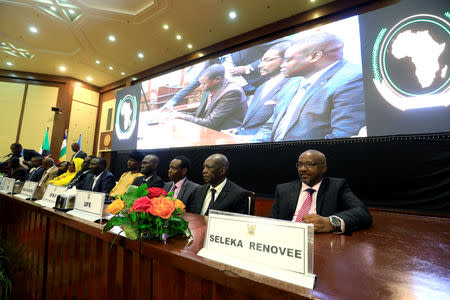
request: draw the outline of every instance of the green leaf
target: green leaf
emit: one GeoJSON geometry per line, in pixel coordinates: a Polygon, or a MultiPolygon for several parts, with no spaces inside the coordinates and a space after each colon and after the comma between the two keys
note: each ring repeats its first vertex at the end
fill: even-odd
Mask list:
{"type": "Polygon", "coordinates": [[[123,228],[125,232],[127,237],[131,239],[136,240],[138,239],[140,234],[139,229],[136,225],[132,224],[125,224],[123,227],[123,228]]]}
{"type": "Polygon", "coordinates": [[[138,213],[132,213],[131,216],[132,222],[135,223],[136,223],[137,216],[135,215],[138,213]]]}
{"type": "Polygon", "coordinates": [[[135,188],[134,187],[130,187],[125,194],[121,195],[120,197],[126,204],[126,208],[130,208],[133,204],[136,199],[146,196],[148,194],[148,190],[146,192],[147,184],[145,183],[139,187],[135,188]]]}
{"type": "Polygon", "coordinates": [[[112,229],[112,227],[117,226],[119,226],[125,223],[127,218],[124,217],[114,216],[107,222],[103,228],[102,232],[106,232],[112,229]]]}

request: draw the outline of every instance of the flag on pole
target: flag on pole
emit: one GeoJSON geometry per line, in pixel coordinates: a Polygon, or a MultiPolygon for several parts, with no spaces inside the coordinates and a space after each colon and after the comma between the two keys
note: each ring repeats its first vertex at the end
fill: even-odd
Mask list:
{"type": "Polygon", "coordinates": [[[81,146],[81,138],[82,134],[80,132],[78,143],[80,147],[80,151],[82,147],[81,146]]]}
{"type": "Polygon", "coordinates": [[[64,137],[64,139],[63,139],[60,151],[58,162],[66,161],[67,141],[67,130],[65,130],[64,137]]]}
{"type": "Polygon", "coordinates": [[[45,157],[49,155],[50,153],[49,137],[48,136],[49,127],[47,127],[45,134],[44,139],[40,148],[39,153],[43,156],[45,157]]]}

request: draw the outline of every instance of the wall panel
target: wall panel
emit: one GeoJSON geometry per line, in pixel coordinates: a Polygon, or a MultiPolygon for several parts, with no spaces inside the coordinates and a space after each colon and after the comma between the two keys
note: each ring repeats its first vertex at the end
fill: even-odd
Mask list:
{"type": "Polygon", "coordinates": [[[15,142],[17,134],[17,129],[19,124],[19,120],[25,87],[25,84],[2,82],[0,82],[0,104],[2,117],[0,119],[0,156],[3,156],[11,152],[9,148],[10,144],[15,142]]]}
{"type": "Polygon", "coordinates": [[[34,149],[38,151],[42,143],[46,128],[49,127],[49,138],[51,141],[51,135],[55,113],[50,108],[56,106],[58,94],[58,88],[56,87],[33,85],[29,85],[26,100],[19,141],[24,148],[34,149]]]}
{"type": "Polygon", "coordinates": [[[96,121],[98,107],[76,101],[72,101],[72,108],[70,118],[68,138],[67,159],[71,158],[73,152],[70,146],[73,142],[77,142],[79,138],[80,132],[82,135],[82,139],[81,144],[83,152],[84,151],[89,155],[93,153],[93,149],[96,121]]]}

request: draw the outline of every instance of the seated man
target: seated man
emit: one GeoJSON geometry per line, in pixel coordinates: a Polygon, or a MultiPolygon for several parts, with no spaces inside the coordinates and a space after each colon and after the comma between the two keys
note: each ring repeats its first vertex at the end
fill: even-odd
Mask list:
{"type": "Polygon", "coordinates": [[[41,179],[45,170],[42,166],[42,162],[43,160],[41,156],[34,156],[29,163],[29,165],[31,169],[27,176],[26,180],[34,182],[39,182],[41,179]]]}
{"type": "Polygon", "coordinates": [[[240,86],[224,78],[225,70],[223,66],[218,64],[214,64],[202,72],[199,78],[200,85],[204,93],[200,105],[197,110],[193,115],[180,113],[174,113],[174,118],[183,119],[218,131],[233,128],[240,126],[247,110],[246,95],[240,86]]]}
{"type": "Polygon", "coordinates": [[[170,162],[168,173],[168,177],[171,181],[166,183],[163,188],[165,190],[168,192],[174,192],[173,197],[180,200],[185,204],[192,193],[196,190],[199,185],[187,179],[186,175],[190,168],[190,162],[188,158],[184,156],[177,156],[170,162]]]}
{"type": "Polygon", "coordinates": [[[64,173],[53,179],[49,181],[49,185],[50,184],[61,186],[67,186],[81,169],[81,167],[84,161],[80,158],[73,158],[69,164],[68,171],[64,173]]]}
{"type": "Polygon", "coordinates": [[[39,182],[38,186],[41,192],[44,193],[50,181],[58,176],[58,169],[54,164],[54,160],[50,158],[45,158],[42,162],[42,166],[45,170],[40,181],[39,182]]]}
{"type": "Polygon", "coordinates": [[[91,159],[97,157],[93,155],[91,155],[86,157],[81,165],[81,169],[74,177],[69,183],[66,187],[69,189],[75,186],[78,188],[81,188],[83,184],[83,180],[87,177],[85,176],[90,173],[90,163],[91,159]]]}
{"type": "Polygon", "coordinates": [[[159,163],[159,158],[155,155],[150,154],[150,155],[145,156],[141,163],[141,172],[144,176],[137,177],[133,182],[132,185],[139,186],[145,183],[147,184],[147,188],[154,187],[163,188],[164,184],[163,180],[157,175],[157,170],[159,163]]]}
{"type": "Polygon", "coordinates": [[[115,180],[113,174],[109,172],[106,168],[107,163],[105,159],[100,157],[96,157],[91,159],[90,164],[90,173],[88,173],[83,181],[83,185],[81,187],[82,190],[98,192],[109,194],[109,193],[115,185],[115,180]]]}
{"type": "Polygon", "coordinates": [[[15,157],[11,157],[8,161],[8,165],[9,171],[7,177],[12,178],[14,178],[17,182],[17,180],[22,182],[25,181],[25,180],[27,176],[27,172],[25,168],[20,165],[20,163],[19,158],[15,157]]]}
{"type": "Polygon", "coordinates": [[[314,224],[314,232],[329,232],[350,233],[357,230],[370,227],[372,219],[366,207],[353,193],[344,179],[327,177],[322,177],[327,168],[325,155],[316,150],[309,150],[302,153],[298,160],[297,166],[300,179],[295,181],[278,185],[276,189],[276,198],[271,211],[270,217],[280,219],[314,224]]]}
{"type": "Polygon", "coordinates": [[[61,161],[63,162],[60,162],[56,165],[58,169],[58,176],[59,176],[67,172],[69,166],[69,162],[65,161],[61,161]]]}
{"type": "Polygon", "coordinates": [[[142,159],[142,155],[137,151],[132,153],[128,157],[127,165],[129,171],[124,173],[123,173],[115,187],[111,190],[110,195],[112,197],[124,194],[127,190],[127,189],[133,182],[136,178],[144,175],[139,172],[141,164],[142,159]]]}
{"type": "Polygon", "coordinates": [[[191,195],[186,204],[186,211],[192,213],[208,215],[210,209],[239,213],[244,214],[248,214],[248,192],[226,178],[229,165],[227,157],[221,154],[213,154],[206,159],[203,166],[203,177],[206,184],[201,186],[191,195]]]}

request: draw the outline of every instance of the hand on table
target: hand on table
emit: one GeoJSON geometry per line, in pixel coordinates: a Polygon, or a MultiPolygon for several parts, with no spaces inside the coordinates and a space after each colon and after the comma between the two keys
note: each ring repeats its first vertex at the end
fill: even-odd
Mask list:
{"type": "Polygon", "coordinates": [[[328,217],[323,217],[317,214],[308,214],[303,217],[302,222],[306,223],[310,223],[314,225],[314,231],[317,232],[330,232],[333,230],[333,226],[332,226],[328,217]]]}

